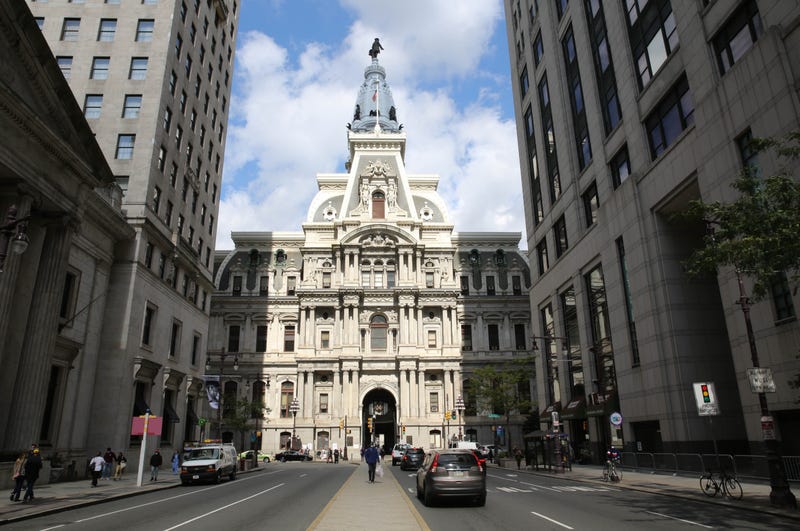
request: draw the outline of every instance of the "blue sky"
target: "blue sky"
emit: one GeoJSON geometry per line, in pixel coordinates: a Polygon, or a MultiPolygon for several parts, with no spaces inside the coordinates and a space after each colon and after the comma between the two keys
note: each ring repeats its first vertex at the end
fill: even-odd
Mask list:
{"type": "Polygon", "coordinates": [[[407,135],[406,166],[411,173],[439,174],[440,188],[457,231],[525,232],[502,0],[243,0],[241,9],[216,249],[231,249],[231,231],[299,231],[316,190],[315,174],[343,172],[347,156],[346,129],[369,58],[367,52],[374,38],[379,37],[385,50],[379,56],[407,135]]]}

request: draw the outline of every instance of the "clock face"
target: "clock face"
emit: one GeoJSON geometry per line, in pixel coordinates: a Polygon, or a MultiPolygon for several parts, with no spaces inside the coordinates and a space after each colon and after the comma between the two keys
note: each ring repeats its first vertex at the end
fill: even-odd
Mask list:
{"type": "Polygon", "coordinates": [[[383,403],[375,403],[374,406],[374,411],[376,415],[382,415],[383,413],[384,408],[383,403]]]}

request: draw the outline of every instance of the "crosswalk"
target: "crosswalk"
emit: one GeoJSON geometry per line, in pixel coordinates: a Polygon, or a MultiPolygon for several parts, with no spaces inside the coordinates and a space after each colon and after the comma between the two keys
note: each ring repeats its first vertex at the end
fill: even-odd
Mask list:
{"type": "Polygon", "coordinates": [[[568,493],[593,492],[610,492],[616,490],[616,489],[601,486],[596,487],[592,486],[536,486],[526,485],[525,488],[510,486],[496,487],[496,490],[509,493],[530,493],[545,490],[549,490],[568,493]]]}

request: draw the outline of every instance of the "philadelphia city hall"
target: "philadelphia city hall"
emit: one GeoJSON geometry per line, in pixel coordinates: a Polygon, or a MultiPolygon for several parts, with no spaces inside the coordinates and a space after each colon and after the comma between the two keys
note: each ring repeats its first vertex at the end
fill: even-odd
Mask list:
{"type": "MultiPolygon", "coordinates": [[[[301,232],[233,232],[234,251],[217,251],[214,266],[216,290],[212,300],[206,377],[221,380],[224,412],[240,398],[264,403],[267,409],[254,417],[248,440],[269,453],[287,447],[294,431],[306,449],[338,448],[356,452],[373,437],[389,448],[398,441],[426,448],[441,447],[457,437],[489,444],[522,444],[522,425],[530,411],[510,415],[510,429],[480,397],[470,396],[468,382],[474,369],[530,356],[529,264],[518,248],[520,233],[486,232],[456,233],[438,189],[439,176],[408,174],[404,162],[406,137],[376,48],[372,48],[347,133],[349,156],[345,173],[317,174],[318,191],[310,204],[301,232]]],[[[535,398],[535,374],[531,371],[529,385],[521,385],[518,392],[535,398]]],[[[221,438],[239,443],[239,436],[222,421],[221,438]]],[[[218,412],[205,408],[212,422],[218,412]]]]}

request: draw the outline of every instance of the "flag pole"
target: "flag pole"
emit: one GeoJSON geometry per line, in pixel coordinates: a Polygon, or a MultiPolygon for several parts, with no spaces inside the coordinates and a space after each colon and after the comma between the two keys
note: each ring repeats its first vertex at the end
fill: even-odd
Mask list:
{"type": "Polygon", "coordinates": [[[378,134],[381,132],[380,125],[380,103],[379,105],[380,99],[379,92],[380,80],[376,79],[375,97],[376,105],[376,122],[374,130],[375,133],[378,134]]]}
{"type": "Polygon", "coordinates": [[[144,460],[146,452],[146,447],[150,414],[150,410],[148,408],[145,414],[144,421],[144,425],[142,438],[142,442],[140,446],[139,464],[137,476],[137,487],[142,487],[144,460]]]}

